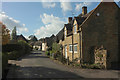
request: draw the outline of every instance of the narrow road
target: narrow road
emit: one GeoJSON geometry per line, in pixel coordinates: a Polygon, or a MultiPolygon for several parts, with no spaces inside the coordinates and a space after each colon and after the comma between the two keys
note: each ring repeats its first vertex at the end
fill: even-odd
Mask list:
{"type": "Polygon", "coordinates": [[[19,60],[9,60],[9,64],[12,64],[8,73],[7,78],[80,78],[78,79],[83,78],[118,78],[120,74],[119,73],[120,71],[110,70],[101,70],[85,69],[79,69],[71,67],[69,67],[65,65],[55,62],[46,56],[45,57],[45,53],[40,51],[35,51],[31,53],[32,54],[27,55],[21,59],[19,60]]]}

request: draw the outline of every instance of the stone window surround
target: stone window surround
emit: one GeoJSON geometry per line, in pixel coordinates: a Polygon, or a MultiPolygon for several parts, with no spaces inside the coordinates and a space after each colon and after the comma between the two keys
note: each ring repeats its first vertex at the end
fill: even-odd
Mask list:
{"type": "Polygon", "coordinates": [[[72,49],[72,44],[69,44],[69,51],[71,54],[73,50],[72,49]],[[70,50],[70,48],[71,48],[71,49],[70,50]]]}
{"type": "Polygon", "coordinates": [[[77,43],[73,45],[74,47],[74,53],[78,53],[77,45],[79,45],[77,43]],[[77,50],[75,52],[75,46],[77,50]]]}
{"type": "Polygon", "coordinates": [[[65,39],[67,36],[67,31],[65,26],[64,33],[65,39]]]}

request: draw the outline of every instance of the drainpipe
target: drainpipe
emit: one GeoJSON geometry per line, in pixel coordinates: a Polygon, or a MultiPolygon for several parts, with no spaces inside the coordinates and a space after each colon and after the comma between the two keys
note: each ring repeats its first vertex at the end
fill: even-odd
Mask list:
{"type": "Polygon", "coordinates": [[[80,27],[79,34],[79,43],[80,45],[79,46],[80,50],[79,48],[80,52],[80,57],[79,55],[80,61],[80,66],[82,62],[82,31],[80,27]]]}
{"type": "Polygon", "coordinates": [[[74,48],[73,39],[73,33],[72,36],[72,62],[74,58],[74,49],[73,46],[74,48]]]}

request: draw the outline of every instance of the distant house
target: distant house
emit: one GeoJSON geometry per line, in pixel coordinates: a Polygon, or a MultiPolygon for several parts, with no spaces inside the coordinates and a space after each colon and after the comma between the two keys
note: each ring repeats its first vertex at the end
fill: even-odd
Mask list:
{"type": "Polygon", "coordinates": [[[48,37],[41,39],[42,43],[42,51],[46,51],[47,49],[52,47],[52,45],[55,41],[55,36],[53,35],[50,37],[48,37]]]}
{"type": "Polygon", "coordinates": [[[85,6],[82,7],[82,13],[79,15],[73,18],[71,17],[68,18],[68,24],[65,24],[64,26],[63,33],[60,31],[64,36],[61,35],[61,36],[60,40],[59,37],[56,36],[57,39],[56,39],[58,43],[61,43],[63,47],[63,54],[67,60],[69,58],[70,61],[72,61],[75,59],[79,61],[77,62],[84,63],[94,63],[99,61],[95,61],[99,57],[95,56],[102,51],[104,51],[103,55],[101,54],[104,58],[104,54],[106,57],[105,62],[102,60],[105,64],[106,68],[115,68],[119,67],[118,65],[120,62],[120,58],[117,56],[120,56],[119,50],[120,44],[120,35],[119,37],[120,31],[120,27],[119,29],[120,23],[119,25],[120,17],[120,9],[116,3],[114,2],[101,2],[97,7],[88,13],[87,12],[87,7],[85,6]],[[101,47],[102,46],[103,46],[101,51],[101,47]],[[99,50],[100,50],[100,51],[96,51],[99,50]],[[96,52],[98,53],[95,53],[96,52]]]}
{"type": "Polygon", "coordinates": [[[21,34],[22,35],[17,35],[17,41],[23,40],[22,41],[28,42],[28,40],[21,34]]]}
{"type": "Polygon", "coordinates": [[[21,40],[27,42],[28,44],[28,40],[21,34],[22,35],[17,35],[16,28],[15,26],[13,30],[12,29],[11,39],[10,43],[16,43],[16,42],[21,40]]]}
{"type": "Polygon", "coordinates": [[[40,41],[38,41],[33,44],[33,49],[42,50],[42,42],[40,41]]]}

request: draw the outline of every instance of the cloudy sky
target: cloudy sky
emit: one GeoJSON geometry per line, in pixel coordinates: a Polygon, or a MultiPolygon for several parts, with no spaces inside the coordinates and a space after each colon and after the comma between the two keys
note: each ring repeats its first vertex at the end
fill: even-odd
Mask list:
{"type": "Polygon", "coordinates": [[[68,17],[75,16],[79,15],[80,14],[82,10],[82,6],[87,6],[88,8],[88,12],[95,8],[99,3],[100,2],[86,2],[88,3],[82,2],[3,2],[2,5],[2,12],[0,12],[0,17],[2,17],[2,21],[11,31],[15,25],[17,28],[17,32],[18,34],[22,34],[26,37],[30,36],[28,35],[33,35],[37,36],[38,39],[45,37],[48,37],[52,35],[52,34],[56,34],[55,35],[63,28],[64,24],[68,22],[68,17]],[[74,16],[73,14],[74,12],[74,16]]]}

